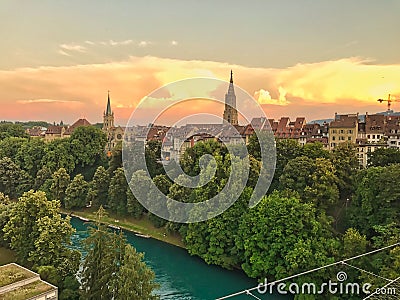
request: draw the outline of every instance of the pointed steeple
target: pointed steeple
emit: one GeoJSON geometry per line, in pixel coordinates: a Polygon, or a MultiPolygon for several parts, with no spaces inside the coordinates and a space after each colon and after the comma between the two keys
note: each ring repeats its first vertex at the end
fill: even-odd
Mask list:
{"type": "Polygon", "coordinates": [[[236,96],[234,91],[233,76],[233,72],[231,69],[230,80],[230,81],[227,93],[225,95],[225,108],[223,118],[225,121],[233,125],[238,125],[238,113],[236,109],[236,96]]]}
{"type": "Polygon", "coordinates": [[[110,94],[109,92],[111,91],[108,91],[108,99],[107,106],[106,110],[105,115],[110,116],[108,115],[112,115],[110,100],[110,94]]]}

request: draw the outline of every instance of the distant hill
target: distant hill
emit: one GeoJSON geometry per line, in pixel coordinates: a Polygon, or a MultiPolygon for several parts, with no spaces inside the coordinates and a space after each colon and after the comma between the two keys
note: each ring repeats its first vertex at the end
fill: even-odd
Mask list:
{"type": "Polygon", "coordinates": [[[15,124],[20,125],[25,129],[31,128],[34,127],[47,127],[53,124],[51,124],[45,121],[25,121],[27,122],[17,121],[13,122],[11,121],[7,121],[3,120],[5,121],[0,121],[0,124],[15,124]]]}

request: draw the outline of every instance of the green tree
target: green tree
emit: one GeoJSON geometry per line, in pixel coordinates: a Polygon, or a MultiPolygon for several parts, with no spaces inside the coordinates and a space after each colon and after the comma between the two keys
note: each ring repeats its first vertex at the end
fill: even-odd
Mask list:
{"type": "Polygon", "coordinates": [[[109,174],[103,166],[99,166],[101,167],[98,167],[94,175],[93,179],[91,183],[91,189],[95,196],[94,196],[92,204],[95,207],[100,207],[102,204],[103,206],[107,204],[108,196],[108,192],[110,180],[109,174]]]}
{"type": "Polygon", "coordinates": [[[237,201],[223,213],[215,218],[202,222],[189,224],[187,233],[185,237],[186,246],[190,255],[197,255],[201,257],[209,264],[216,264],[228,269],[231,269],[240,265],[241,259],[238,248],[236,247],[235,238],[238,234],[238,230],[241,217],[247,212],[248,202],[252,193],[252,188],[246,188],[237,201]]]}
{"type": "Polygon", "coordinates": [[[109,163],[109,167],[107,171],[108,171],[110,178],[113,175],[115,170],[122,167],[122,143],[120,142],[118,142],[111,152],[111,157],[109,163]]]}
{"type": "Polygon", "coordinates": [[[75,169],[75,162],[76,158],[75,158],[71,149],[71,145],[70,138],[64,138],[62,139],[56,139],[48,143],[46,143],[45,154],[42,159],[42,165],[44,165],[51,169],[53,172],[62,168],[66,169],[67,172],[70,173],[75,169]]]}
{"type": "Polygon", "coordinates": [[[388,166],[392,164],[399,164],[400,162],[400,150],[397,148],[381,148],[377,149],[368,155],[368,165],[371,166],[388,166]]]}
{"type": "Polygon", "coordinates": [[[328,151],[323,148],[323,144],[319,142],[314,142],[316,143],[308,143],[303,146],[301,150],[302,155],[303,155],[312,159],[321,158],[329,159],[330,155],[329,151],[328,151]]]}
{"type": "MultiPolygon", "coordinates": [[[[167,175],[157,175],[157,176],[153,178],[153,182],[156,186],[164,195],[168,195],[169,189],[172,184],[171,180],[169,179],[167,175]]],[[[157,204],[156,209],[158,212],[163,211],[167,211],[168,209],[165,202],[160,200],[162,200],[159,195],[153,195],[151,191],[150,191],[148,195],[148,199],[153,199],[154,203],[156,203],[157,204]]],[[[149,218],[155,227],[160,227],[164,226],[167,222],[165,219],[161,218],[154,214],[149,212],[149,218]]]]}
{"type": "Polygon", "coordinates": [[[119,168],[114,171],[114,175],[111,179],[108,193],[109,197],[108,204],[111,209],[119,214],[123,214],[127,212],[127,192],[128,186],[126,178],[124,172],[124,168],[119,168]]]}
{"type": "Polygon", "coordinates": [[[19,149],[16,155],[16,161],[18,161],[20,166],[30,174],[30,176],[35,177],[38,171],[42,165],[42,159],[45,154],[45,142],[41,139],[34,138],[29,140],[27,142],[22,144],[19,149]]]}
{"type": "Polygon", "coordinates": [[[332,254],[337,250],[338,242],[333,238],[331,233],[318,221],[316,211],[311,203],[302,203],[299,198],[274,192],[271,196],[266,197],[255,207],[251,209],[243,217],[240,222],[236,245],[241,252],[243,261],[242,268],[250,277],[261,278],[278,279],[333,262],[332,254]]]}
{"type": "Polygon", "coordinates": [[[64,200],[66,209],[79,208],[84,207],[86,203],[87,192],[88,190],[88,185],[81,174],[77,174],[74,178],[70,183],[67,188],[65,192],[66,195],[64,200]]]}
{"type": "Polygon", "coordinates": [[[259,141],[255,132],[250,137],[247,145],[248,153],[256,159],[260,161],[261,161],[261,150],[259,141]]]}
{"type": "Polygon", "coordinates": [[[16,252],[18,262],[26,266],[36,269],[41,266],[54,266],[57,270],[58,274],[63,278],[68,275],[74,274],[78,271],[80,253],[76,250],[72,250],[67,246],[72,243],[70,239],[75,230],[71,227],[69,217],[63,219],[58,212],[60,205],[58,201],[48,201],[44,192],[39,192],[29,191],[22,196],[12,209],[12,216],[3,229],[5,236],[10,242],[11,248],[16,252]]]}
{"type": "Polygon", "coordinates": [[[286,139],[276,139],[276,166],[273,180],[271,184],[270,191],[278,189],[279,183],[280,178],[284,172],[284,168],[289,161],[301,155],[301,147],[296,140],[286,139]]]}
{"type": "Polygon", "coordinates": [[[27,138],[28,136],[24,129],[21,125],[13,124],[5,123],[7,124],[0,124],[0,140],[2,140],[8,137],[18,137],[27,138]]]}
{"type": "Polygon", "coordinates": [[[100,157],[105,155],[104,151],[106,143],[106,136],[104,132],[100,129],[93,126],[80,126],[75,129],[72,134],[70,138],[71,148],[73,154],[76,160],[76,165],[80,165],[82,166],[89,165],[93,165],[100,157]]]}
{"type": "Polygon", "coordinates": [[[126,244],[126,241],[122,233],[118,234],[109,231],[105,226],[100,223],[101,219],[104,214],[104,210],[101,206],[97,213],[98,217],[96,225],[90,229],[90,234],[84,243],[87,254],[83,263],[83,268],[81,273],[82,283],[82,297],[87,300],[114,299],[126,300],[131,299],[143,300],[158,299],[158,296],[153,295],[154,290],[157,286],[154,282],[154,274],[145,264],[142,260],[144,255],[136,252],[134,248],[126,244]]]}
{"type": "Polygon", "coordinates": [[[344,142],[336,146],[332,153],[331,160],[336,170],[336,174],[338,178],[338,185],[341,199],[344,200],[351,197],[354,191],[355,182],[354,181],[358,171],[360,167],[358,161],[356,154],[356,149],[355,145],[349,142],[344,142]]]}
{"type": "Polygon", "coordinates": [[[347,229],[343,237],[343,257],[346,258],[354,257],[355,256],[367,252],[368,241],[365,235],[361,235],[357,230],[353,228],[348,228],[350,229],[347,229]]]}
{"type": "MultiPolygon", "coordinates": [[[[117,269],[121,261],[123,255],[121,237],[108,231],[106,227],[97,222],[95,227],[89,229],[89,237],[84,242],[84,247],[87,254],[84,260],[81,274],[82,294],[82,298],[88,300],[113,299],[113,294],[110,285],[116,275],[117,269]]],[[[101,207],[98,213],[103,211],[101,207]]],[[[99,216],[98,222],[101,218],[99,216]]]]}
{"type": "Polygon", "coordinates": [[[322,158],[312,159],[305,156],[300,156],[289,161],[286,166],[280,179],[280,183],[283,189],[290,189],[298,192],[302,199],[314,203],[317,208],[325,210],[338,202],[339,194],[337,184],[338,180],[335,174],[336,170],[329,160],[322,158]]]}
{"type": "Polygon", "coordinates": [[[147,169],[149,173],[152,178],[156,176],[164,173],[164,169],[162,164],[158,162],[161,158],[161,149],[162,143],[159,141],[154,140],[146,143],[145,150],[145,156],[147,169]]]}
{"type": "Polygon", "coordinates": [[[4,157],[0,159],[0,192],[1,192],[7,195],[11,198],[16,198],[21,195],[23,192],[27,191],[31,188],[32,184],[32,179],[27,172],[23,170],[8,157],[4,157]]]}
{"type": "Polygon", "coordinates": [[[358,173],[355,196],[347,215],[347,219],[350,226],[358,229],[361,233],[366,234],[369,238],[373,233],[372,228],[376,225],[385,225],[393,222],[400,224],[399,220],[400,206],[400,186],[395,178],[400,178],[400,164],[394,164],[386,167],[371,167],[358,173]]]}
{"type": "Polygon", "coordinates": [[[289,161],[286,165],[280,178],[280,184],[282,187],[282,189],[290,189],[298,192],[303,200],[305,197],[306,186],[311,186],[313,183],[311,176],[315,169],[315,160],[304,156],[300,156],[289,161]]]}
{"type": "MultiPolygon", "coordinates": [[[[43,166],[37,173],[34,182],[34,187],[33,185],[34,190],[38,190],[47,182],[45,181],[51,180],[52,176],[52,174],[51,170],[47,166],[43,166]]],[[[51,184],[50,182],[49,189],[51,184]]]]}
{"type": "Polygon", "coordinates": [[[66,194],[66,189],[67,189],[70,182],[70,177],[66,170],[67,169],[61,168],[59,170],[53,173],[52,177],[52,181],[50,189],[51,194],[53,199],[58,200],[59,200],[62,206],[64,206],[64,201],[66,194]]]}
{"type": "Polygon", "coordinates": [[[121,267],[118,269],[118,280],[116,280],[114,289],[117,291],[114,295],[114,299],[119,300],[148,300],[159,299],[159,296],[153,294],[154,289],[158,287],[158,285],[154,283],[154,272],[142,261],[144,256],[142,253],[137,253],[135,249],[131,245],[126,245],[121,267]]]}
{"type": "MultiPolygon", "coordinates": [[[[9,197],[0,192],[0,228],[4,228],[4,227],[8,222],[10,219],[12,215],[12,210],[15,203],[10,201],[9,197]]],[[[10,247],[8,242],[5,238],[4,233],[1,229],[0,232],[0,246],[6,247],[10,247]]]]}
{"type": "Polygon", "coordinates": [[[8,157],[14,161],[20,148],[29,141],[25,138],[15,137],[9,137],[2,140],[0,138],[0,158],[7,157],[8,157]]]}

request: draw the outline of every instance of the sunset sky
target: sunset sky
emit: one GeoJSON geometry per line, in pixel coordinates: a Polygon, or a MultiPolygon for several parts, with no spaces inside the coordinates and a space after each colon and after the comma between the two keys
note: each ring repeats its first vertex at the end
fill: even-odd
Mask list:
{"type": "MultiPolygon", "coordinates": [[[[101,122],[106,103],[107,90],[111,90],[111,98],[117,124],[124,125],[140,100],[154,90],[173,81],[194,77],[207,77],[229,80],[229,72],[233,68],[235,83],[257,99],[269,118],[305,116],[307,120],[330,118],[336,113],[372,113],[386,110],[386,105],[377,103],[377,98],[386,98],[389,93],[400,100],[400,44],[399,39],[400,17],[400,1],[328,0],[230,1],[107,1],[1,0],[0,5],[0,29],[1,45],[0,68],[0,120],[43,120],[70,123],[83,116],[93,123],[101,122]]],[[[393,104],[393,110],[400,111],[400,102],[393,104]]],[[[187,107],[185,113],[195,112],[192,107],[187,107]]]]}

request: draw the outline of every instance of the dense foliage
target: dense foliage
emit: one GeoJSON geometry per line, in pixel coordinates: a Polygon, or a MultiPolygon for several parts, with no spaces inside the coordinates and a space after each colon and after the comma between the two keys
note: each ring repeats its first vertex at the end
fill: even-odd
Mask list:
{"type": "MultiPolygon", "coordinates": [[[[400,151],[396,149],[379,150],[371,156],[370,165],[367,169],[359,169],[355,145],[343,143],[330,153],[319,143],[302,146],[293,140],[276,140],[277,160],[276,170],[270,189],[257,206],[249,208],[248,203],[260,173],[260,148],[255,137],[250,138],[248,147],[249,157],[233,157],[224,146],[214,141],[200,142],[185,151],[180,163],[184,172],[191,176],[199,176],[200,183],[210,177],[208,183],[196,188],[181,186],[187,178],[172,174],[173,182],[158,162],[160,155],[160,143],[153,141],[146,146],[146,160],[153,183],[167,196],[180,202],[198,202],[206,200],[221,192],[227,183],[233,162],[239,163],[250,162],[249,179],[238,200],[222,214],[210,220],[187,225],[168,222],[150,213],[139,203],[130,189],[122,165],[120,144],[113,151],[113,155],[108,161],[104,155],[105,137],[99,129],[82,127],[69,138],[47,142],[27,138],[16,128],[3,125],[0,138],[0,193],[0,223],[6,230],[0,233],[0,239],[5,239],[17,252],[19,259],[25,263],[35,265],[48,277],[69,280],[67,274],[59,274],[57,265],[47,266],[46,257],[34,255],[35,249],[41,249],[47,238],[35,231],[45,226],[50,238],[54,234],[51,223],[64,228],[57,240],[67,240],[70,233],[68,226],[53,213],[60,206],[69,209],[79,209],[87,206],[107,208],[115,214],[137,218],[149,218],[156,227],[164,226],[169,230],[180,234],[190,254],[199,256],[207,262],[229,268],[242,268],[249,276],[259,279],[277,279],[398,242],[400,237],[400,151]],[[51,211],[21,222],[34,241],[28,245],[26,241],[10,237],[20,234],[12,228],[19,221],[16,209],[27,212],[27,208],[18,207],[27,200],[47,203],[39,209],[36,204],[28,209],[51,211]],[[202,167],[199,159],[207,153],[215,159],[202,167]],[[25,194],[16,204],[11,202],[32,188],[43,192],[25,194]]],[[[100,249],[98,253],[92,253],[84,268],[86,299],[100,299],[98,295],[120,299],[113,292],[134,290],[134,286],[115,281],[110,274],[115,273],[133,276],[136,269],[124,263],[128,261],[139,269],[144,268],[134,249],[125,247],[123,238],[98,227],[92,230],[87,249],[90,254],[96,244],[100,249]],[[97,264],[99,268],[94,275],[92,267],[97,264]],[[112,248],[118,251],[102,252],[112,248]]],[[[400,247],[356,261],[357,266],[385,277],[394,278],[400,276],[400,247]]],[[[140,169],[129,178],[133,186],[148,187],[152,181],[140,169]]],[[[327,271],[307,275],[308,282],[320,282],[332,279],[337,274],[327,271]]],[[[345,269],[353,281],[363,280],[382,286],[380,280],[373,280],[356,270],[345,269]]],[[[157,202],[158,197],[148,188],[140,188],[142,196],[157,202]]],[[[160,202],[158,210],[170,209],[160,202]]],[[[151,283],[152,275],[143,271],[151,283]]],[[[58,247],[56,253],[61,253],[65,250],[58,247]]],[[[54,258],[56,262],[64,256],[54,258]]],[[[170,167],[178,162],[171,162],[170,167]]]]}
{"type": "Polygon", "coordinates": [[[122,233],[118,234],[114,232],[109,231],[106,226],[100,223],[103,212],[102,206],[98,212],[98,222],[90,230],[89,236],[85,241],[85,247],[87,254],[83,263],[83,268],[81,272],[82,288],[82,298],[89,300],[107,299],[124,300],[130,299],[135,300],[150,300],[160,298],[152,293],[157,286],[154,282],[155,275],[145,264],[142,260],[144,255],[137,252],[132,246],[128,245],[122,233]]]}

